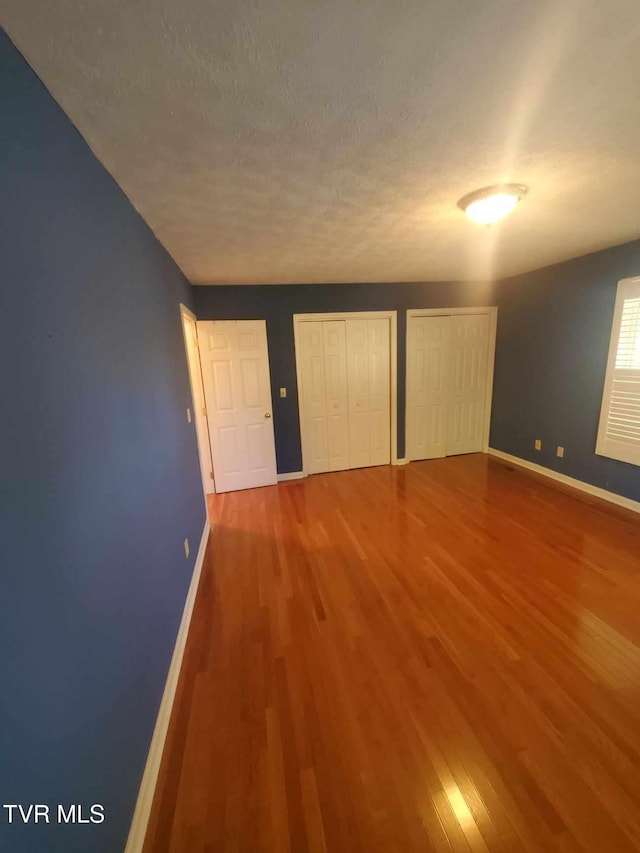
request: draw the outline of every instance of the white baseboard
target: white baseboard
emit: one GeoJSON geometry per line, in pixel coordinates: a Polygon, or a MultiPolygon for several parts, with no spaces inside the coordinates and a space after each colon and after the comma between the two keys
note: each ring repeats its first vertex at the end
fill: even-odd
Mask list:
{"type": "Polygon", "coordinates": [[[278,482],[283,482],[305,478],[306,474],[302,471],[296,471],[298,472],[293,472],[278,474],[278,482]]]}
{"type": "Polygon", "coordinates": [[[155,726],[126,846],[125,853],[141,853],[144,842],[170,719],[196,596],[203,565],[210,532],[210,525],[207,520],[204,527],[185,604],[181,621],[155,726]]]}
{"type": "Polygon", "coordinates": [[[401,457],[403,458],[398,458],[392,463],[395,465],[400,466],[408,464],[410,462],[409,458],[405,457],[401,457]]]}
{"type": "Polygon", "coordinates": [[[489,454],[508,462],[535,472],[549,478],[591,495],[610,502],[635,512],[640,512],[640,502],[625,497],[577,479],[573,478],[540,465],[493,448],[488,449],[489,454]]]}

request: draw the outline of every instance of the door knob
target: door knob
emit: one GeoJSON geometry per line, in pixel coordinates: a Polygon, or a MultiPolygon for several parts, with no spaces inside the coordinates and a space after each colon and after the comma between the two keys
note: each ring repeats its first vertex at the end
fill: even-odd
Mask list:
{"type": "Polygon", "coordinates": [[[268,419],[269,417],[270,419],[271,415],[269,412],[266,412],[264,416],[264,417],[268,419]]]}

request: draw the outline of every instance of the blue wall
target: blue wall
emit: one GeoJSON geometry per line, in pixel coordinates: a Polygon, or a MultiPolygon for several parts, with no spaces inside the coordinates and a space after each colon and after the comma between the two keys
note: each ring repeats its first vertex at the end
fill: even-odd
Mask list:
{"type": "MultiPolygon", "coordinates": [[[[0,33],[0,95],[3,123],[0,139],[0,290],[2,418],[0,422],[0,570],[3,576],[0,603],[0,732],[0,803],[104,804],[107,821],[99,826],[7,826],[5,810],[0,815],[0,847],[18,853],[121,850],[125,841],[204,521],[195,434],[184,415],[190,399],[178,304],[192,299],[188,283],[4,34],[0,33]],[[192,558],[184,560],[183,538],[191,540],[192,558]]],[[[640,501],[640,469],[594,456],[594,448],[617,279],[640,273],[640,243],[633,243],[499,283],[496,295],[485,285],[438,283],[228,287],[196,288],[194,299],[199,318],[267,318],[279,471],[295,471],[301,468],[292,322],[293,313],[398,309],[399,455],[404,455],[405,308],[500,304],[492,445],[640,501]],[[564,461],[552,455],[556,443],[566,446],[564,461]],[[537,436],[545,443],[541,455],[532,450],[537,436]],[[290,391],[285,401],[276,394],[282,384],[290,391]]]]}
{"type": "Polygon", "coordinates": [[[640,500],[640,467],[595,455],[595,449],[617,284],[621,278],[640,275],[640,240],[499,282],[497,289],[499,312],[491,440],[493,447],[635,500],[640,500]],[[543,449],[539,453],[533,449],[536,437],[542,439],[543,449]],[[558,444],[566,448],[563,460],[555,456],[558,444]]]}
{"type": "Polygon", "coordinates": [[[420,308],[494,305],[494,298],[490,285],[471,283],[428,282],[424,283],[382,284],[207,286],[194,287],[196,312],[199,319],[266,319],[269,351],[278,473],[300,471],[302,467],[294,346],[293,313],[381,310],[398,310],[398,456],[403,458],[405,450],[405,406],[406,308],[420,308]],[[277,389],[287,387],[288,398],[282,400],[277,389]]]}
{"type": "Polygon", "coordinates": [[[600,457],[594,453],[617,282],[621,278],[640,274],[640,240],[491,285],[438,282],[404,284],[217,286],[194,288],[198,319],[267,319],[278,467],[280,474],[302,469],[293,334],[293,313],[398,309],[398,456],[404,456],[405,354],[406,308],[498,305],[499,311],[491,442],[494,447],[628,497],[640,501],[640,470],[634,466],[600,457]],[[533,451],[535,437],[543,440],[543,452],[533,451]],[[555,454],[557,444],[565,447],[565,457],[559,460],[555,454]],[[287,400],[277,396],[280,385],[288,388],[287,400]]]}
{"type": "Polygon", "coordinates": [[[16,50],[0,30],[0,325],[0,388],[3,396],[0,423],[0,659],[0,803],[103,804],[107,820],[98,826],[8,826],[6,810],[0,809],[0,849],[27,853],[110,853],[123,849],[205,519],[194,427],[186,423],[185,408],[191,404],[178,303],[190,301],[192,288],[16,50]],[[191,539],[192,558],[184,560],[183,538],[191,539]]]}

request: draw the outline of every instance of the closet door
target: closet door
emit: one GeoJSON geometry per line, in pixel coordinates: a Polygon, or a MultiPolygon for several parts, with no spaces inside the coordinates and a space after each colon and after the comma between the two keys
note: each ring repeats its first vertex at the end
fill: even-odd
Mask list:
{"type": "Polygon", "coordinates": [[[347,344],[350,468],[356,468],[390,464],[390,384],[389,321],[385,318],[368,320],[364,319],[346,320],[347,344]]]}
{"type": "Polygon", "coordinates": [[[423,317],[411,317],[408,326],[408,364],[407,387],[408,400],[407,413],[407,447],[409,459],[416,460],[443,457],[447,451],[447,384],[449,375],[448,364],[449,316],[423,317]]]}
{"type": "Polygon", "coordinates": [[[301,391],[301,409],[304,425],[305,447],[304,447],[306,471],[310,474],[327,471],[329,463],[327,424],[327,407],[325,389],[324,342],[323,322],[303,322],[300,327],[301,391]]]}
{"type": "Polygon", "coordinates": [[[390,338],[390,323],[387,318],[305,321],[299,325],[298,350],[301,391],[300,409],[304,435],[304,463],[307,474],[389,464],[391,459],[390,338]]]}
{"type": "Polygon", "coordinates": [[[369,329],[367,320],[346,320],[348,379],[349,433],[350,468],[357,468],[371,465],[370,385],[369,366],[369,329]]]}
{"type": "Polygon", "coordinates": [[[328,464],[325,470],[333,472],[350,468],[349,451],[348,388],[347,381],[346,324],[344,320],[322,322],[324,351],[324,367],[327,428],[328,464]]]}
{"type": "Polygon", "coordinates": [[[449,399],[446,447],[446,455],[452,455],[483,451],[483,433],[485,410],[489,334],[489,315],[454,315],[449,318],[450,324],[449,365],[448,373],[449,399]]]}
{"type": "Polygon", "coordinates": [[[391,464],[391,449],[390,346],[390,321],[385,318],[368,320],[369,392],[370,458],[369,465],[391,464]]]}

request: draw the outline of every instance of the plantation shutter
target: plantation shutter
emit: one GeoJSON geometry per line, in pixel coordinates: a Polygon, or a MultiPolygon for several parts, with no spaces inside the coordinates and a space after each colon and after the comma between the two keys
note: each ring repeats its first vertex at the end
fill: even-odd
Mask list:
{"type": "Polygon", "coordinates": [[[607,370],[596,450],[597,454],[640,466],[640,278],[622,280],[619,284],[613,322],[607,370]]]}

